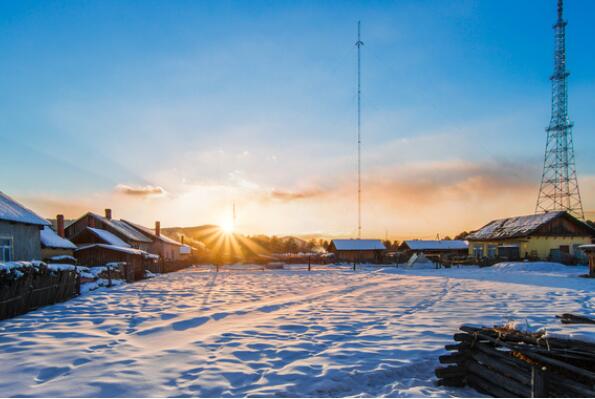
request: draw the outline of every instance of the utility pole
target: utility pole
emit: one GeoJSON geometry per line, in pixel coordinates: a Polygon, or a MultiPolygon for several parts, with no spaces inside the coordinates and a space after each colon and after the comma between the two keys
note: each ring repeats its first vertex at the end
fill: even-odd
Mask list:
{"type": "Polygon", "coordinates": [[[358,192],[357,196],[358,202],[358,239],[361,239],[361,232],[362,228],[361,224],[362,220],[361,210],[362,208],[361,204],[362,200],[361,185],[361,48],[364,44],[361,40],[361,21],[358,21],[358,39],[355,44],[357,48],[357,146],[358,144],[357,153],[357,163],[358,185],[358,192]]]}

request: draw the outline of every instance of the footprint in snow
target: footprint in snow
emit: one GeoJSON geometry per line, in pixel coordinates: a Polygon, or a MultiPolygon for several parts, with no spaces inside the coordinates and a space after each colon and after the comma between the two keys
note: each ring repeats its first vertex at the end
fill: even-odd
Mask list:
{"type": "Polygon", "coordinates": [[[287,325],[283,325],[279,327],[281,330],[291,332],[299,333],[303,333],[307,331],[308,329],[309,328],[302,325],[293,325],[289,324],[287,325]]]}
{"type": "Polygon", "coordinates": [[[48,367],[41,370],[35,379],[36,382],[40,384],[51,380],[65,374],[70,371],[70,367],[48,367]]]}
{"type": "Polygon", "coordinates": [[[177,331],[184,331],[188,329],[197,327],[207,322],[210,319],[207,317],[197,317],[192,319],[176,322],[172,324],[172,328],[177,331]]]}

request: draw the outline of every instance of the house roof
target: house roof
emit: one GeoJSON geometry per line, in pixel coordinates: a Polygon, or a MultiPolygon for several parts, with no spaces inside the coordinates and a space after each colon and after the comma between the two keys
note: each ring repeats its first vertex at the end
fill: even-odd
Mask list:
{"type": "Polygon", "coordinates": [[[151,243],[151,239],[147,237],[137,230],[130,226],[122,220],[108,219],[98,214],[89,211],[86,215],[82,216],[79,220],[89,215],[99,220],[103,223],[109,226],[113,229],[117,231],[129,240],[139,242],[151,243]]]}
{"type": "Polygon", "coordinates": [[[160,257],[154,254],[151,254],[145,251],[133,248],[106,244],[88,244],[90,245],[85,245],[78,248],[74,251],[76,252],[96,247],[129,254],[136,255],[140,255],[144,257],[144,258],[157,259],[160,257]]]}
{"type": "Polygon", "coordinates": [[[45,226],[51,226],[50,222],[42,218],[29,209],[20,204],[2,192],[0,192],[0,220],[25,224],[45,226]]]}
{"type": "Polygon", "coordinates": [[[463,250],[468,249],[468,242],[463,240],[407,240],[403,242],[412,250],[463,250]]]}
{"type": "MultiPolygon", "coordinates": [[[[465,239],[470,240],[508,239],[509,238],[524,237],[530,235],[536,231],[541,227],[555,219],[564,215],[572,216],[563,211],[555,211],[538,214],[500,219],[492,221],[480,229],[469,234],[465,239]]],[[[574,219],[578,222],[581,223],[578,219],[574,219]]],[[[588,225],[584,225],[591,229],[588,225]]]]}
{"type": "Polygon", "coordinates": [[[115,235],[110,232],[106,230],[90,227],[85,228],[90,231],[94,235],[100,239],[106,244],[113,245],[121,247],[130,248],[130,245],[125,242],[115,235]]]}
{"type": "Polygon", "coordinates": [[[349,251],[350,250],[385,250],[386,248],[383,243],[379,240],[373,239],[339,239],[335,240],[332,240],[332,244],[334,245],[337,250],[349,251]]]}
{"type": "Polygon", "coordinates": [[[67,239],[59,236],[52,228],[48,226],[44,226],[40,233],[40,239],[42,247],[46,248],[65,249],[77,249],[76,245],[67,239]]]}
{"type": "Polygon", "coordinates": [[[183,245],[179,242],[161,234],[158,236],[156,235],[154,230],[148,228],[131,222],[124,220],[120,221],[124,223],[137,230],[143,234],[155,240],[158,240],[170,244],[178,246],[182,246],[183,245]]]}

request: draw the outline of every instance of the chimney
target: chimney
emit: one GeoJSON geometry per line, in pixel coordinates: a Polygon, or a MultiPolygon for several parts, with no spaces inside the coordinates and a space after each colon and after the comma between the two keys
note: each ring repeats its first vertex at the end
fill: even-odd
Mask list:
{"type": "Polygon", "coordinates": [[[155,235],[158,237],[160,237],[160,223],[161,222],[157,221],[155,223],[155,235]]]}
{"type": "Polygon", "coordinates": [[[109,220],[113,219],[112,218],[112,210],[110,209],[105,209],[105,218],[109,220]]]}
{"type": "Polygon", "coordinates": [[[59,213],[56,217],[57,223],[57,233],[60,237],[64,238],[65,237],[64,224],[64,215],[60,214],[59,213]]]}

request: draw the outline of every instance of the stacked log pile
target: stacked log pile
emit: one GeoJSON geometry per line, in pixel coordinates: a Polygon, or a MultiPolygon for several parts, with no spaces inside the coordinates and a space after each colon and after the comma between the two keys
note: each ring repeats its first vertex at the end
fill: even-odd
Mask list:
{"type": "Polygon", "coordinates": [[[452,353],[440,357],[441,364],[449,366],[435,369],[439,385],[459,387],[469,386],[480,392],[496,397],[595,397],[595,343],[559,337],[548,336],[543,333],[527,333],[508,328],[492,328],[464,325],[460,327],[461,332],[454,335],[456,343],[444,347],[452,353]]]}

